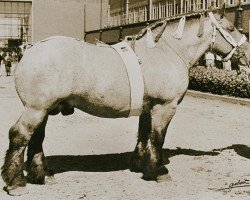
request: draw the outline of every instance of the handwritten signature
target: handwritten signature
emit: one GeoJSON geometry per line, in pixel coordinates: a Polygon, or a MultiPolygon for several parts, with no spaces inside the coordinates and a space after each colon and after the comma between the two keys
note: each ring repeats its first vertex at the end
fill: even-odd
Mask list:
{"type": "Polygon", "coordinates": [[[220,190],[229,190],[230,191],[234,188],[246,187],[250,187],[250,180],[246,179],[244,180],[239,180],[239,181],[234,183],[230,183],[228,187],[227,188],[223,188],[220,190]]]}

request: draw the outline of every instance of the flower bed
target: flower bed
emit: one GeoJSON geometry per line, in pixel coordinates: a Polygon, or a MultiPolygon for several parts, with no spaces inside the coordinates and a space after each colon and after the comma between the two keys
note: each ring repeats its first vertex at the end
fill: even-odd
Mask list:
{"type": "Polygon", "coordinates": [[[232,70],[233,71],[228,71],[216,68],[209,68],[209,69],[203,66],[198,66],[190,68],[189,73],[189,78],[190,82],[189,85],[189,89],[195,90],[203,92],[209,92],[214,94],[231,96],[245,98],[250,98],[250,79],[248,75],[244,73],[239,74],[238,75],[236,71],[232,70]]]}

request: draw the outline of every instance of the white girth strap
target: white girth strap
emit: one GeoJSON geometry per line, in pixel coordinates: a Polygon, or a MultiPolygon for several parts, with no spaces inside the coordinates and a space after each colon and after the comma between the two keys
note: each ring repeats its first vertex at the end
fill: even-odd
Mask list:
{"type": "Polygon", "coordinates": [[[144,82],[138,58],[133,50],[129,45],[129,44],[125,42],[121,42],[110,46],[113,48],[118,52],[122,59],[125,65],[130,85],[130,112],[128,117],[133,116],[138,116],[141,114],[142,110],[144,93],[144,82]]]}
{"type": "Polygon", "coordinates": [[[237,50],[237,48],[241,46],[247,39],[245,35],[242,35],[242,37],[239,42],[238,44],[234,39],[228,32],[223,29],[219,23],[215,18],[213,13],[211,12],[209,12],[209,16],[213,25],[214,25],[214,29],[213,33],[212,42],[216,41],[215,40],[216,34],[215,27],[216,27],[226,40],[234,47],[228,55],[223,59],[227,61],[227,60],[231,59],[231,58],[236,50],[237,50]]]}

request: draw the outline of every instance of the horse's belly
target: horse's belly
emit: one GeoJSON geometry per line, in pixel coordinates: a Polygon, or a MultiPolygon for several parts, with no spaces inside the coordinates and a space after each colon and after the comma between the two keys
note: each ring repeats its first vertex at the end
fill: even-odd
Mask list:
{"type": "Polygon", "coordinates": [[[85,64],[89,68],[86,68],[75,77],[77,80],[76,84],[73,88],[75,89],[74,94],[76,95],[75,102],[75,107],[76,107],[90,114],[101,117],[115,118],[118,117],[126,117],[129,115],[131,99],[130,98],[130,86],[128,76],[124,64],[119,55],[110,51],[106,53],[106,52],[100,49],[100,53],[97,48],[95,51],[95,55],[91,54],[91,51],[85,53],[86,57],[85,64]]]}
{"type": "Polygon", "coordinates": [[[78,103],[78,105],[76,106],[74,106],[82,111],[94,116],[105,118],[124,118],[128,117],[129,113],[129,110],[117,110],[112,107],[107,106],[103,105],[98,105],[88,104],[84,104],[84,101],[81,102],[83,103],[78,103]]]}
{"type": "Polygon", "coordinates": [[[92,90],[76,96],[74,97],[72,102],[74,107],[75,107],[83,111],[95,116],[109,118],[128,117],[130,110],[130,101],[131,103],[129,85],[128,83],[127,86],[123,87],[122,88],[120,84],[116,85],[114,84],[112,89],[103,91],[104,92],[99,92],[98,89],[92,88],[92,90]]]}

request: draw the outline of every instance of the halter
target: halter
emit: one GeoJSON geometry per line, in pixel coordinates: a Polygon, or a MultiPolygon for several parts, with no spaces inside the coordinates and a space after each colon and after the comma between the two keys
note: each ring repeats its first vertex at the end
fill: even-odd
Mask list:
{"type": "MultiPolygon", "coordinates": [[[[228,43],[232,45],[234,47],[231,51],[224,59],[226,61],[227,61],[232,58],[232,57],[236,50],[237,51],[238,51],[241,45],[245,43],[247,39],[245,35],[242,35],[242,37],[239,42],[238,44],[231,35],[226,31],[222,28],[221,23],[221,22],[219,23],[215,18],[213,13],[211,12],[208,13],[212,23],[213,29],[212,38],[212,42],[211,49],[215,41],[217,31],[215,30],[218,30],[228,43]]],[[[247,65],[249,66],[249,62],[244,52],[244,50],[242,53],[243,55],[239,57],[239,58],[244,56],[247,61],[247,65]]]]}

